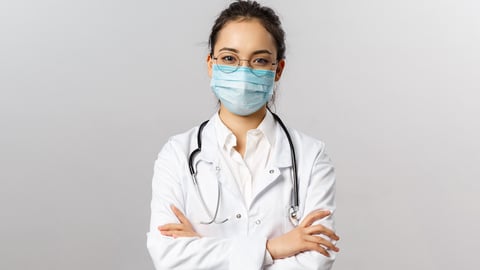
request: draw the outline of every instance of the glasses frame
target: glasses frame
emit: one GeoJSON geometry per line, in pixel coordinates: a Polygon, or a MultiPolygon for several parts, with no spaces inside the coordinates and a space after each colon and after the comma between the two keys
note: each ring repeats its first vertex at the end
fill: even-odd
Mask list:
{"type": "MultiPolygon", "coordinates": [[[[212,55],[212,58],[217,66],[221,66],[225,64],[218,64],[218,62],[217,62],[219,58],[222,54],[228,54],[236,56],[238,60],[237,66],[233,65],[225,65],[227,66],[234,67],[235,69],[229,72],[225,71],[220,68],[218,69],[223,72],[229,74],[227,73],[232,73],[238,70],[238,69],[241,65],[241,62],[246,61],[251,69],[250,69],[253,74],[257,76],[262,76],[255,73],[255,70],[268,70],[273,71],[274,69],[273,68],[267,69],[256,69],[252,66],[250,62],[250,61],[255,58],[253,57],[249,59],[241,59],[238,54],[231,52],[222,52],[215,56],[212,55]]],[[[277,66],[279,62],[277,58],[276,60],[271,63],[271,67],[277,66]]]]}

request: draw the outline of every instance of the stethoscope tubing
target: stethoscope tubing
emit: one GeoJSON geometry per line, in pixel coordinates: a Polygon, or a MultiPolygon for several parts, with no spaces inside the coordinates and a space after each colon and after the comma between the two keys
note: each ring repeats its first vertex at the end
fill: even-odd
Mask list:
{"type": "Polygon", "coordinates": [[[292,163],[293,184],[292,189],[292,207],[294,208],[295,214],[297,213],[299,205],[298,190],[298,182],[297,165],[295,151],[292,140],[290,134],[287,129],[283,122],[278,115],[270,111],[275,119],[280,125],[282,129],[283,129],[289,143],[291,155],[292,163]]]}
{"type": "MultiPolygon", "coordinates": [[[[217,216],[219,208],[220,200],[220,193],[221,185],[218,181],[217,194],[217,203],[214,215],[212,216],[206,205],[198,185],[198,182],[196,176],[196,172],[194,164],[194,160],[197,154],[201,152],[202,142],[202,132],[209,120],[205,120],[199,127],[197,134],[197,149],[193,150],[189,156],[188,161],[189,170],[194,184],[197,192],[201,201],[203,207],[206,213],[210,216],[211,220],[207,222],[201,222],[201,224],[210,224],[215,223],[219,224],[224,223],[229,219],[227,218],[221,221],[216,221],[217,216]]],[[[289,145],[291,154],[292,164],[292,175],[293,179],[292,188],[292,198],[291,205],[289,211],[290,216],[290,220],[294,226],[297,226],[299,222],[298,212],[299,208],[298,183],[298,178],[296,158],[294,145],[289,132],[285,125],[278,115],[272,112],[268,109],[272,114],[275,120],[279,123],[287,138],[289,145]]]]}

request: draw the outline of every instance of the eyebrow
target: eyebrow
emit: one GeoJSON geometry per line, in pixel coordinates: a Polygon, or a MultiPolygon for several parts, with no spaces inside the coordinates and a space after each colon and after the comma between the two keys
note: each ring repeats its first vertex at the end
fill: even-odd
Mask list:
{"type": "MultiPolygon", "coordinates": [[[[238,54],[239,52],[239,50],[232,48],[225,47],[221,49],[220,48],[219,52],[226,51],[230,51],[238,54]]],[[[253,52],[252,55],[259,54],[261,54],[266,53],[271,55],[272,53],[268,50],[264,49],[262,50],[258,50],[253,52]]]]}

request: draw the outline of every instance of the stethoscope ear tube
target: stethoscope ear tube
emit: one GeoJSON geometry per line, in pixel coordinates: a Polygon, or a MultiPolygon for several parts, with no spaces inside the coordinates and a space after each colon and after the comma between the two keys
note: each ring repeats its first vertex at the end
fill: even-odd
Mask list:
{"type": "Polygon", "coordinates": [[[194,160],[197,154],[201,152],[202,139],[201,137],[203,129],[210,120],[205,120],[199,127],[197,135],[197,147],[190,155],[188,159],[189,168],[195,187],[200,199],[202,205],[205,211],[210,217],[210,221],[204,222],[199,222],[206,225],[214,223],[219,224],[224,223],[229,220],[227,218],[220,221],[216,221],[217,216],[219,208],[220,200],[221,184],[222,183],[218,182],[217,193],[217,202],[215,212],[212,218],[212,216],[205,203],[205,201],[199,188],[194,164],[194,160]]]}
{"type": "Polygon", "coordinates": [[[195,184],[197,184],[196,177],[195,178],[196,173],[193,165],[196,155],[201,152],[201,146],[202,144],[201,137],[203,129],[205,126],[209,121],[210,120],[205,120],[199,127],[199,129],[197,133],[197,149],[196,149],[190,154],[188,162],[189,166],[189,170],[191,174],[195,184]]]}

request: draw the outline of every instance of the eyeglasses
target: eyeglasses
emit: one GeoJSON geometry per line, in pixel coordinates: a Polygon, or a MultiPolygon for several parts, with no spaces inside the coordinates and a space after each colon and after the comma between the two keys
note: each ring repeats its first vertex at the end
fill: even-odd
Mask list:
{"type": "Polygon", "coordinates": [[[250,59],[242,59],[236,54],[232,52],[223,52],[214,57],[213,56],[214,63],[218,66],[219,70],[225,73],[232,73],[239,69],[241,61],[247,61],[251,69],[252,73],[258,76],[263,76],[266,70],[272,70],[274,66],[278,64],[275,60],[270,54],[264,53],[260,54],[256,54],[250,59]]]}

